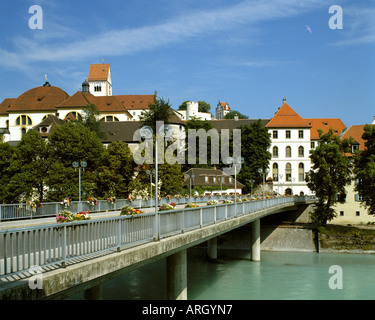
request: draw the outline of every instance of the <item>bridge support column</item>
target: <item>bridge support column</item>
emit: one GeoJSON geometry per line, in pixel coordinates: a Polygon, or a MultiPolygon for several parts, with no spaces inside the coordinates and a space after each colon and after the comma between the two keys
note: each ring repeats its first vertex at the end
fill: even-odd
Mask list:
{"type": "Polygon", "coordinates": [[[167,298],[170,300],[187,300],[187,254],[186,249],[177,253],[167,257],[167,298]]]}
{"type": "Polygon", "coordinates": [[[257,219],[251,223],[252,234],[251,245],[251,260],[254,261],[260,261],[260,219],[257,219]]]}
{"type": "Polygon", "coordinates": [[[89,289],[86,289],[84,292],[84,298],[87,300],[102,300],[102,287],[100,284],[89,289]]]}
{"type": "Polygon", "coordinates": [[[217,237],[216,237],[207,241],[207,251],[208,259],[211,260],[216,260],[217,258],[217,237]]]}

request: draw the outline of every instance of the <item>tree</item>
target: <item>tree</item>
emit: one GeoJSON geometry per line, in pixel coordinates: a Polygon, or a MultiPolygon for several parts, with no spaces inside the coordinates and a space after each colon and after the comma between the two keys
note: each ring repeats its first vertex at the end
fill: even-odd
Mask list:
{"type": "Polygon", "coordinates": [[[105,133],[101,130],[100,124],[100,120],[96,119],[100,114],[97,108],[94,104],[90,103],[83,110],[83,116],[82,120],[78,121],[80,122],[87,128],[91,131],[96,133],[99,138],[101,139],[105,139],[106,137],[105,133]]]}
{"type": "Polygon", "coordinates": [[[132,178],[134,171],[134,164],[132,154],[128,146],[123,141],[112,142],[103,152],[101,158],[101,165],[96,172],[96,185],[98,197],[106,198],[110,196],[122,197],[129,192],[128,185],[132,178]]]}
{"type": "Polygon", "coordinates": [[[344,152],[348,145],[350,145],[350,140],[341,141],[339,137],[333,134],[333,130],[331,129],[325,134],[319,129],[319,135],[320,139],[319,146],[311,152],[310,157],[313,165],[312,169],[307,173],[306,178],[307,185],[315,194],[318,198],[318,202],[312,216],[313,221],[324,226],[337,215],[332,207],[338,202],[345,203],[345,188],[351,181],[351,167],[350,160],[344,156],[344,152]]]}
{"type": "Polygon", "coordinates": [[[224,119],[234,119],[235,115],[238,115],[239,119],[248,119],[248,116],[245,115],[240,113],[240,112],[234,110],[232,111],[231,111],[224,116],[224,119]]]}
{"type": "Polygon", "coordinates": [[[29,129],[26,134],[23,135],[21,140],[17,144],[14,150],[9,169],[12,176],[6,187],[6,198],[10,203],[17,202],[31,198],[35,193],[40,201],[43,201],[45,181],[48,170],[47,149],[45,141],[38,132],[29,129]]]}
{"type": "MultiPolygon", "coordinates": [[[[209,113],[211,108],[211,105],[208,103],[204,101],[198,101],[198,112],[207,113],[209,113]]],[[[178,110],[186,110],[187,106],[187,102],[191,102],[189,101],[185,101],[179,106],[178,110]]]]}
{"type": "Polygon", "coordinates": [[[271,154],[268,150],[271,145],[270,135],[267,129],[262,124],[260,119],[252,124],[240,126],[241,132],[241,155],[244,159],[244,162],[241,168],[241,170],[237,177],[240,182],[245,185],[244,191],[249,192],[251,191],[251,184],[250,180],[254,180],[255,185],[262,183],[262,177],[259,175],[258,170],[260,168],[264,169],[269,167],[269,162],[271,158],[271,154]]]}
{"type": "Polygon", "coordinates": [[[369,214],[374,215],[375,213],[375,125],[365,125],[362,137],[365,141],[365,150],[361,152],[355,156],[355,160],[354,177],[358,180],[358,184],[355,187],[355,191],[358,192],[359,196],[363,205],[368,208],[369,214]]]}
{"type": "Polygon", "coordinates": [[[0,185],[4,186],[0,188],[0,203],[6,202],[7,191],[5,186],[8,186],[11,178],[12,174],[10,170],[11,162],[12,156],[13,158],[14,147],[10,146],[8,143],[0,142],[0,185]]]}
{"type": "Polygon", "coordinates": [[[156,131],[156,122],[159,121],[163,121],[165,125],[170,123],[169,118],[173,113],[173,111],[169,103],[169,101],[165,101],[161,98],[155,98],[155,99],[154,103],[149,105],[149,110],[145,111],[142,111],[141,115],[140,116],[140,121],[142,122],[143,126],[149,126],[153,129],[154,135],[156,131]]]}
{"type": "Polygon", "coordinates": [[[75,161],[80,162],[84,160],[88,163],[82,176],[82,189],[83,193],[91,193],[95,188],[95,177],[94,172],[99,167],[103,150],[103,146],[100,140],[95,133],[90,130],[80,123],[76,122],[69,122],[57,127],[49,137],[48,151],[51,164],[48,179],[48,185],[50,188],[48,195],[49,200],[54,201],[59,201],[68,196],[78,200],[78,174],[71,165],[75,161]]]}

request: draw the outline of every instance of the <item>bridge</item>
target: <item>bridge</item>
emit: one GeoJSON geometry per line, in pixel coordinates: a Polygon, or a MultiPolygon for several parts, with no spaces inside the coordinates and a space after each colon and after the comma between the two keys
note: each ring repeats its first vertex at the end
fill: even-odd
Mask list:
{"type": "Polygon", "coordinates": [[[217,258],[217,236],[251,223],[251,260],[260,262],[260,219],[267,216],[277,213],[295,210],[303,211],[316,202],[315,197],[303,196],[285,197],[176,210],[145,213],[132,216],[121,216],[58,224],[51,224],[20,228],[0,230],[0,299],[61,299],[84,291],[86,299],[101,299],[101,283],[163,258],[167,258],[167,290],[169,299],[187,299],[187,268],[186,249],[207,241],[208,245],[208,256],[212,259],[217,258]]]}

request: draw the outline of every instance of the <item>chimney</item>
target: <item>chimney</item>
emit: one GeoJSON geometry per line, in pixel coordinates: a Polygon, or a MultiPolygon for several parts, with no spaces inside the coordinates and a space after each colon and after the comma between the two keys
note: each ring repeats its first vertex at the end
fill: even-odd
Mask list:
{"type": "Polygon", "coordinates": [[[235,114],[234,119],[236,121],[240,120],[239,119],[238,114],[235,114]]]}

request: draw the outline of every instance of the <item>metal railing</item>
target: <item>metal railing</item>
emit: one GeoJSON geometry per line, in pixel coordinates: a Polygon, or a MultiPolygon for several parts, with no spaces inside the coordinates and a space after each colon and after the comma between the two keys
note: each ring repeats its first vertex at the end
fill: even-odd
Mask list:
{"type": "Polygon", "coordinates": [[[201,228],[211,224],[279,205],[285,203],[304,202],[310,197],[283,197],[263,200],[234,203],[175,210],[147,213],[130,216],[123,216],[74,222],[4,230],[0,230],[0,276],[9,275],[20,272],[25,272],[33,266],[46,267],[53,266],[57,268],[86,259],[113,252],[144,243],[160,239],[164,237],[190,230],[201,228]]]}
{"type": "MultiPolygon", "coordinates": [[[[129,205],[135,208],[143,208],[155,206],[155,199],[145,200],[139,199],[132,201],[125,199],[116,199],[116,203],[111,203],[106,200],[97,200],[96,205],[91,205],[86,201],[72,201],[70,207],[65,207],[63,203],[59,202],[46,202],[42,204],[43,206],[38,208],[32,209],[24,203],[16,204],[0,204],[0,222],[10,220],[29,219],[43,217],[54,217],[58,213],[64,209],[68,210],[75,213],[82,211],[93,213],[97,212],[114,211],[120,210],[124,205],[129,205]]],[[[179,204],[185,204],[189,202],[199,203],[202,202],[206,202],[210,199],[220,200],[229,199],[234,199],[234,195],[229,197],[221,196],[217,196],[209,197],[209,196],[186,199],[185,197],[179,198],[171,197],[173,198],[168,199],[164,197],[158,200],[159,205],[172,202],[179,204]]],[[[237,198],[243,198],[247,196],[242,195],[241,196],[237,196],[237,198]]]]}

